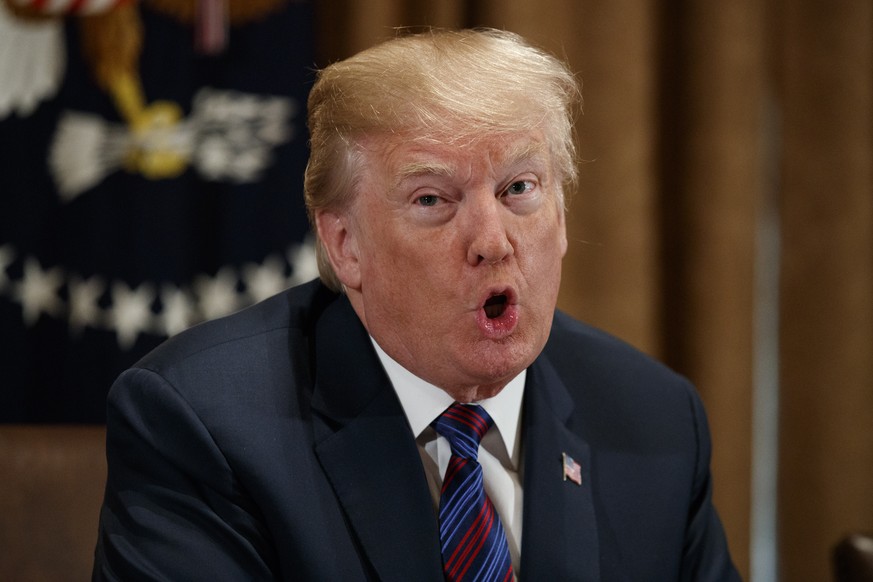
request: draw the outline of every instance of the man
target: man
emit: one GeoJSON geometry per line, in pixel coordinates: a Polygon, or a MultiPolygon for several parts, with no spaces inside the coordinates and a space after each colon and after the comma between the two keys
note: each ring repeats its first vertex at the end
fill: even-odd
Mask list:
{"type": "Polygon", "coordinates": [[[120,377],[108,398],[109,474],[95,565],[95,579],[263,580],[432,580],[451,579],[596,580],[736,580],[721,526],[711,502],[708,430],[700,400],[686,381],[616,340],[555,311],[566,239],[563,192],[575,177],[571,111],[579,92],[566,66],[510,33],[463,30],[397,38],[323,70],[309,97],[311,156],[305,179],[306,202],[318,236],[321,279],[222,320],[200,326],[174,338],[120,377]]]}

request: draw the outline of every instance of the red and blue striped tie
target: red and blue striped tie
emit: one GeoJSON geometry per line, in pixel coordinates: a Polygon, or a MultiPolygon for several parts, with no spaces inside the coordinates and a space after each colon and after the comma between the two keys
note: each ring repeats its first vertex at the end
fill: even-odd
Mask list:
{"type": "Polygon", "coordinates": [[[435,430],[450,442],[452,454],[442,485],[439,513],[441,544],[445,576],[448,581],[509,581],[513,579],[512,565],[504,530],[494,506],[485,493],[481,466],[478,462],[478,450],[481,439],[494,422],[481,406],[455,403],[431,424],[435,430]]]}

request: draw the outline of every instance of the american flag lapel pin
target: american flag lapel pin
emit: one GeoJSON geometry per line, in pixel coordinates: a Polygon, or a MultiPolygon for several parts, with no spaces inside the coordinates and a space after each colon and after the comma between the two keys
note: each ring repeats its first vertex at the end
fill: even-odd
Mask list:
{"type": "Polygon", "coordinates": [[[581,472],[581,466],[571,457],[564,452],[562,452],[563,466],[563,481],[569,480],[568,479],[576,484],[581,486],[582,481],[581,472]]]}

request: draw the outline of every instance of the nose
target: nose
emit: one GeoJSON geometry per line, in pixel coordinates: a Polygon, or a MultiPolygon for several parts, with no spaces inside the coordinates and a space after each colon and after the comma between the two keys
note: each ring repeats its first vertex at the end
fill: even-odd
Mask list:
{"type": "Polygon", "coordinates": [[[484,264],[488,265],[500,263],[514,254],[514,248],[508,233],[508,218],[506,210],[500,201],[492,195],[483,198],[480,202],[472,203],[466,222],[466,228],[469,234],[469,243],[467,251],[467,260],[473,266],[484,264]]]}

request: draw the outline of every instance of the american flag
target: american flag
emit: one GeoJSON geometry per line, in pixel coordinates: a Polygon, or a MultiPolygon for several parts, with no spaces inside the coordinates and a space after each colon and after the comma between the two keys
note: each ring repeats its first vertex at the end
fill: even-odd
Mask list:
{"type": "Polygon", "coordinates": [[[562,453],[563,461],[563,478],[565,481],[569,479],[578,485],[581,485],[582,480],[581,473],[581,466],[571,457],[565,453],[562,453]]]}

